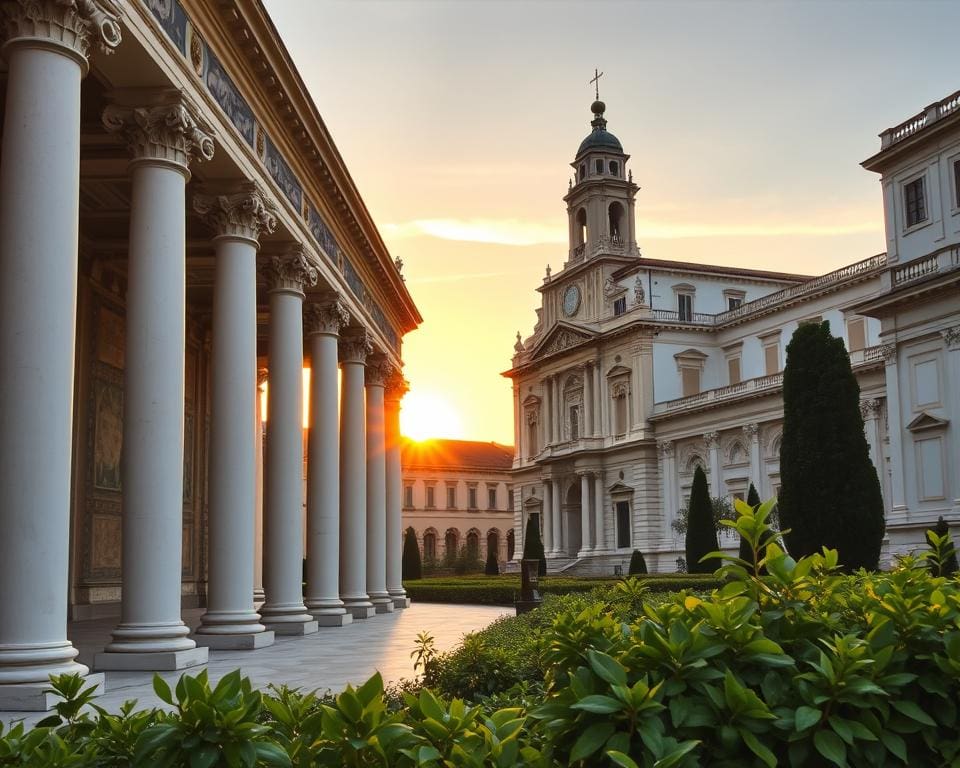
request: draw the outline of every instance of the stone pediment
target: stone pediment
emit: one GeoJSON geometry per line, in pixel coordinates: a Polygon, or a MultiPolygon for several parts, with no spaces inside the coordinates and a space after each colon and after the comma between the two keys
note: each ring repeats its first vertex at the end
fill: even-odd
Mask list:
{"type": "Polygon", "coordinates": [[[618,481],[611,486],[607,491],[612,495],[625,495],[634,493],[634,488],[621,481],[618,481]]]}
{"type": "Polygon", "coordinates": [[[524,508],[538,508],[542,506],[542,500],[535,496],[529,496],[523,503],[524,508]]]}
{"type": "Polygon", "coordinates": [[[549,356],[580,345],[593,339],[595,334],[584,329],[565,322],[560,322],[537,344],[533,351],[532,358],[537,359],[549,356]]]}
{"type": "Polygon", "coordinates": [[[932,415],[926,412],[923,412],[907,425],[907,429],[914,432],[947,427],[950,421],[932,415]]]}

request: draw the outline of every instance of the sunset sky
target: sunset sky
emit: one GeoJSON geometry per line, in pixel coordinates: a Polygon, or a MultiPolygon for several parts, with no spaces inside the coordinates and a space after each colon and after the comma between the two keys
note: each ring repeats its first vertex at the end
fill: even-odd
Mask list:
{"type": "Polygon", "coordinates": [[[878,178],[858,165],[880,148],[877,134],[960,87],[955,55],[960,3],[950,2],[743,2],[522,2],[518,0],[264,0],[393,255],[402,258],[408,286],[424,317],[424,325],[404,339],[405,374],[412,384],[404,406],[405,431],[476,440],[513,441],[510,382],[499,374],[509,366],[516,332],[531,333],[545,266],[559,271],[566,256],[566,215],[563,201],[575,151],[590,129],[593,70],[603,70],[599,93],[607,105],[608,129],[621,139],[640,190],[637,207],[638,242],[644,256],[810,273],[824,272],[884,250],[878,178]]]}

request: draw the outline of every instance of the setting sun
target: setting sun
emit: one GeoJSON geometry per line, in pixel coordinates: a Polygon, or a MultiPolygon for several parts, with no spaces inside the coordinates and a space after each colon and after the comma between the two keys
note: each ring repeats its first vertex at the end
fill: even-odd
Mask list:
{"type": "Polygon", "coordinates": [[[411,391],[403,398],[400,417],[401,425],[401,434],[417,441],[432,438],[463,438],[462,422],[456,410],[441,396],[434,392],[425,392],[411,391]]]}

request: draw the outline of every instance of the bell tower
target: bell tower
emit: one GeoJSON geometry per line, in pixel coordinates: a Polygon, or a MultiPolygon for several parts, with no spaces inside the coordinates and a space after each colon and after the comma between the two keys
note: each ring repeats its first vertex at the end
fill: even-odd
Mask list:
{"type": "Polygon", "coordinates": [[[591,122],[592,131],[582,142],[571,165],[574,170],[574,178],[564,199],[567,204],[569,227],[569,254],[567,265],[571,266],[604,255],[639,256],[635,231],[635,196],[640,187],[632,181],[632,172],[625,168],[630,155],[625,154],[619,139],[607,130],[607,121],[604,116],[606,105],[598,99],[590,106],[594,116],[591,122]]]}

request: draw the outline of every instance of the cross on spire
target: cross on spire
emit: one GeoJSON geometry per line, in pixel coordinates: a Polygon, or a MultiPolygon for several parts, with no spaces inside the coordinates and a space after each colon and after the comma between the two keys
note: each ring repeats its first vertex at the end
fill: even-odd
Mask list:
{"type": "Polygon", "coordinates": [[[595,76],[589,81],[591,84],[595,84],[595,92],[596,100],[599,100],[599,79],[604,73],[598,71],[595,67],[595,76]]]}

